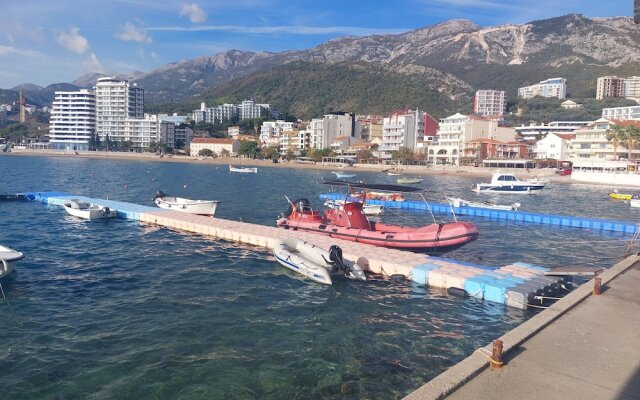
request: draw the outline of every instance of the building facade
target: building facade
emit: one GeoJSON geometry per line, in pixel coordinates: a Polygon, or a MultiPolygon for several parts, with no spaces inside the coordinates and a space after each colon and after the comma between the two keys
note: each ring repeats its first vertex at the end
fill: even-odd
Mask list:
{"type": "Polygon", "coordinates": [[[549,135],[535,143],[533,150],[534,155],[536,159],[555,160],[569,160],[571,157],[571,141],[576,138],[576,134],[570,134],[550,133],[549,135]]]}
{"type": "Polygon", "coordinates": [[[534,85],[518,88],[518,97],[525,98],[532,98],[536,96],[547,97],[553,97],[563,99],[566,97],[566,79],[562,78],[552,78],[538,83],[534,85]]]}
{"type": "Polygon", "coordinates": [[[224,150],[228,151],[230,155],[236,155],[240,146],[240,141],[236,139],[226,138],[193,138],[190,144],[190,156],[198,156],[200,151],[206,149],[211,150],[215,155],[220,156],[224,150]]]}
{"type": "Polygon", "coordinates": [[[392,156],[393,152],[405,148],[412,151],[416,151],[419,143],[424,140],[424,112],[417,110],[399,110],[392,113],[383,120],[382,133],[382,142],[378,149],[380,157],[390,159],[392,156]]]}
{"type": "Polygon", "coordinates": [[[50,149],[63,150],[84,151],[89,150],[90,141],[96,130],[96,99],[95,94],[91,91],[84,89],[79,91],[63,92],[55,92],[55,98],[52,107],[49,123],[50,149]]]}
{"type": "Polygon", "coordinates": [[[640,105],[636,106],[619,107],[609,108],[603,108],[602,114],[602,118],[610,120],[640,120],[640,105]]]}
{"type": "Polygon", "coordinates": [[[125,128],[127,119],[140,119],[144,118],[144,90],[127,81],[111,77],[99,78],[95,87],[96,111],[96,131],[101,140],[106,140],[107,136],[110,140],[125,141],[125,128]]]}
{"type": "Polygon", "coordinates": [[[461,165],[476,161],[476,155],[464,155],[465,148],[467,148],[466,143],[479,139],[491,139],[503,143],[507,143],[514,142],[516,137],[514,128],[500,126],[497,120],[478,116],[468,116],[457,113],[453,115],[440,120],[439,129],[434,143],[428,146],[428,161],[438,164],[446,164],[461,165]]]}
{"type": "Polygon", "coordinates": [[[321,119],[312,119],[309,125],[311,131],[310,144],[311,148],[318,149],[322,149],[329,148],[333,140],[339,136],[349,136],[353,137],[357,134],[356,130],[355,115],[351,113],[334,112],[326,115],[321,119]]]}
{"type": "Polygon", "coordinates": [[[506,112],[506,91],[488,90],[477,90],[474,99],[474,107],[473,112],[478,115],[485,116],[503,116],[506,112]]]}
{"type": "Polygon", "coordinates": [[[263,122],[261,126],[261,130],[259,138],[260,143],[264,146],[280,146],[280,141],[282,136],[284,132],[290,132],[295,130],[296,126],[294,122],[280,120],[274,121],[267,121],[263,122]]]}
{"type": "Polygon", "coordinates": [[[607,97],[624,97],[624,79],[616,76],[605,76],[597,78],[596,87],[596,99],[601,100],[607,97]]]}
{"type": "Polygon", "coordinates": [[[537,124],[524,125],[514,128],[517,134],[524,140],[538,140],[545,137],[550,133],[570,134],[578,130],[591,124],[593,121],[553,121],[548,124],[543,124],[535,125],[537,124]]]}
{"type": "Polygon", "coordinates": [[[614,124],[619,124],[624,126],[631,125],[640,127],[640,122],[636,121],[613,121],[603,118],[601,118],[585,128],[575,132],[576,137],[571,142],[571,158],[582,160],[586,159],[602,161],[607,160],[617,160],[621,158],[625,158],[629,160],[638,160],[640,157],[640,151],[637,144],[630,150],[625,147],[626,143],[615,143],[607,139],[608,132],[614,124]]]}

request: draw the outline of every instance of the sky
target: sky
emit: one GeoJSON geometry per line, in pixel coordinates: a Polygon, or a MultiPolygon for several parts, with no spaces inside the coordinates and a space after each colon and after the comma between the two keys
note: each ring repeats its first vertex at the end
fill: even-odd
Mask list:
{"type": "Polygon", "coordinates": [[[210,56],[231,49],[273,52],[308,49],[337,37],[400,33],[432,25],[452,19],[468,19],[482,26],[523,23],[577,12],[588,17],[632,16],[633,0],[380,0],[212,0],[208,1],[152,0],[0,0],[0,88],[12,88],[24,83],[34,83],[42,86],[62,82],[71,82],[87,72],[99,72],[107,74],[130,73],[136,71],[148,72],[169,63],[201,56],[210,56]]]}

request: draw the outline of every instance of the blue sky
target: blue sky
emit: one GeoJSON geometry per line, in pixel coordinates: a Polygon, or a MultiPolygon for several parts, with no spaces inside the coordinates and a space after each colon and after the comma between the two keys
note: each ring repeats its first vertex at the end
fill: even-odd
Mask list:
{"type": "Polygon", "coordinates": [[[520,23],[578,12],[590,17],[631,16],[633,8],[633,0],[536,0],[327,0],[323,1],[269,0],[216,0],[212,1],[132,0],[0,0],[0,88],[9,88],[24,83],[35,83],[43,86],[59,82],[71,82],[86,72],[127,73],[134,71],[149,71],[171,62],[214,54],[231,49],[274,52],[310,48],[333,38],[347,35],[358,36],[385,33],[400,33],[452,19],[468,19],[482,26],[520,23]]]}

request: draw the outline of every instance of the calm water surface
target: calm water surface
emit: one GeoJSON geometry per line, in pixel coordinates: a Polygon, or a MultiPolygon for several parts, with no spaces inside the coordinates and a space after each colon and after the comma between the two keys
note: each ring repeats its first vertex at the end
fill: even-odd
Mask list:
{"type": "MultiPolygon", "coordinates": [[[[2,282],[8,300],[0,300],[2,343],[0,347],[0,382],[3,399],[111,399],[379,399],[400,398],[498,336],[531,317],[534,312],[509,309],[492,303],[455,297],[408,282],[338,280],[330,287],[308,283],[278,265],[268,252],[124,220],[82,222],[66,215],[62,208],[33,203],[0,203],[0,243],[25,251],[27,258],[18,264],[17,272],[2,282]]],[[[319,208],[318,194],[328,189],[318,182],[321,176],[330,177],[328,172],[264,167],[257,175],[230,174],[227,166],[151,162],[0,156],[0,193],[53,190],[151,205],[151,199],[156,190],[185,197],[222,200],[216,216],[271,226],[286,207],[284,196],[307,197],[319,208]]],[[[474,219],[482,235],[479,240],[446,256],[497,267],[519,260],[546,266],[588,265],[608,267],[619,259],[631,237],[576,229],[505,223],[474,219]]],[[[552,184],[541,195],[499,197],[500,202],[521,201],[523,210],[637,221],[639,212],[607,198],[608,188],[552,184]]],[[[430,196],[455,195],[470,199],[479,197],[468,189],[477,179],[441,175],[425,177],[424,185],[434,192],[430,196]]],[[[430,222],[426,213],[388,213],[387,220],[416,225],[430,222]]],[[[393,183],[393,177],[363,172],[358,177],[367,181],[393,183]]]]}

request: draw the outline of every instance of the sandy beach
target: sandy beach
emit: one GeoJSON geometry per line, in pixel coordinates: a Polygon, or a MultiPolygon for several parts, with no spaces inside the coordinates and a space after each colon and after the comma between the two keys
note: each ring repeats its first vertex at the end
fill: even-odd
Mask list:
{"type": "MultiPolygon", "coordinates": [[[[22,149],[15,149],[10,153],[0,153],[0,156],[41,156],[122,160],[130,160],[156,162],[170,162],[219,165],[224,164],[238,166],[253,166],[275,168],[288,168],[326,170],[334,170],[338,169],[346,171],[379,171],[391,169],[391,165],[371,164],[356,164],[352,166],[343,166],[335,164],[324,164],[320,162],[313,164],[289,161],[274,163],[270,160],[265,160],[246,158],[208,158],[177,155],[169,155],[161,156],[150,153],[99,152],[89,151],[71,152],[65,151],[22,149]]],[[[467,166],[410,166],[402,165],[399,170],[404,174],[428,175],[480,176],[489,178],[498,169],[467,166]]],[[[524,170],[520,169],[509,169],[501,168],[502,172],[512,172],[521,178],[546,177],[553,177],[553,182],[570,182],[570,177],[556,175],[553,169],[548,168],[524,170]]]]}

